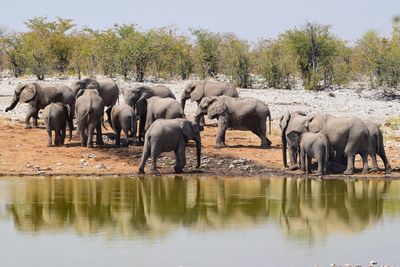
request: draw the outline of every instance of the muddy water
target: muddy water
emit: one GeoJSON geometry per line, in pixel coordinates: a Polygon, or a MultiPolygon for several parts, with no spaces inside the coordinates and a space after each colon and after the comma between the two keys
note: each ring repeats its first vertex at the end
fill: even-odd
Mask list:
{"type": "Polygon", "coordinates": [[[317,266],[328,266],[333,262],[341,264],[347,263],[367,265],[371,259],[381,263],[399,265],[400,209],[400,181],[384,181],[364,180],[360,181],[281,179],[245,179],[185,178],[178,177],[152,178],[41,178],[0,178],[0,266],[194,266],[317,266]]]}

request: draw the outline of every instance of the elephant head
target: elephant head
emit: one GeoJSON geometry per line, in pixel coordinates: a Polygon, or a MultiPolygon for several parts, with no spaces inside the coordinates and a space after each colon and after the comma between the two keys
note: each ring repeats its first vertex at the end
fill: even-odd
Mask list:
{"type": "Polygon", "coordinates": [[[71,88],[72,90],[75,95],[76,96],[80,90],[85,89],[99,89],[100,87],[100,85],[95,79],[91,78],[84,78],[86,79],[79,80],[72,83],[71,88]]]}
{"type": "Polygon", "coordinates": [[[197,86],[195,82],[191,81],[185,87],[182,93],[181,98],[181,102],[182,108],[184,111],[186,100],[190,98],[192,102],[196,101],[200,101],[204,95],[204,86],[197,86]]]}
{"type": "Polygon", "coordinates": [[[307,131],[315,133],[319,132],[324,128],[326,120],[326,115],[314,115],[306,122],[305,127],[307,130],[307,131]]]}
{"type": "Polygon", "coordinates": [[[199,118],[203,115],[207,115],[208,113],[209,106],[217,100],[217,98],[215,97],[203,97],[199,104],[195,114],[195,117],[196,121],[199,121],[199,118]]]}
{"type": "Polygon", "coordinates": [[[28,103],[32,101],[36,97],[38,84],[34,83],[30,83],[32,84],[19,84],[15,89],[11,105],[4,110],[7,112],[15,108],[15,107],[19,101],[24,103],[28,103]]]}
{"type": "Polygon", "coordinates": [[[293,144],[298,148],[299,148],[301,140],[301,135],[303,134],[297,131],[291,131],[291,132],[287,134],[287,137],[292,143],[293,144]]]}
{"type": "Polygon", "coordinates": [[[155,95],[154,91],[148,86],[137,86],[137,87],[125,89],[122,93],[124,97],[125,103],[129,105],[135,109],[138,102],[143,99],[147,99],[155,95]]]}
{"type": "Polygon", "coordinates": [[[183,135],[189,140],[194,140],[196,143],[196,152],[197,164],[196,168],[199,168],[201,164],[201,138],[200,133],[204,128],[201,126],[196,122],[189,121],[185,119],[179,119],[180,123],[180,125],[183,135]]]}

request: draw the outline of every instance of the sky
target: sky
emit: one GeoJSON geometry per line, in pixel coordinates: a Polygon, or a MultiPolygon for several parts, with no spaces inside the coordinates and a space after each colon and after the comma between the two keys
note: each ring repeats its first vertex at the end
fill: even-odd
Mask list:
{"type": "Polygon", "coordinates": [[[304,25],[307,22],[316,22],[327,25],[331,25],[333,33],[340,37],[350,41],[354,41],[361,37],[366,31],[374,30],[383,35],[387,35],[391,32],[393,16],[400,15],[400,0],[258,0],[199,0],[195,1],[185,0],[144,0],[140,1],[130,0],[34,0],[0,0],[7,3],[1,5],[0,26],[5,26],[11,30],[22,31],[26,30],[24,23],[27,19],[37,16],[46,16],[50,19],[60,17],[73,19],[78,26],[87,26],[97,29],[104,29],[112,26],[116,23],[135,23],[144,30],[155,27],[174,25],[182,32],[187,32],[189,28],[204,28],[216,32],[234,32],[240,37],[254,42],[262,38],[274,38],[287,29],[304,25]]]}

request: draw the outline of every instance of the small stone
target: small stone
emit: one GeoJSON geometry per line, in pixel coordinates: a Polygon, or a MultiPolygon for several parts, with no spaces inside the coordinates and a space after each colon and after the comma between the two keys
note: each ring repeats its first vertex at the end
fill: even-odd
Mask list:
{"type": "Polygon", "coordinates": [[[62,166],[64,164],[60,162],[55,164],[57,165],[55,166],[62,166]]]}
{"type": "Polygon", "coordinates": [[[231,169],[236,167],[235,166],[235,165],[231,163],[228,167],[231,169]]]}
{"type": "Polygon", "coordinates": [[[377,265],[377,261],[373,260],[372,260],[368,263],[371,265],[377,265]]]}
{"type": "Polygon", "coordinates": [[[334,267],[338,266],[334,263],[330,264],[330,267],[334,267]]]}
{"type": "Polygon", "coordinates": [[[87,156],[89,158],[96,158],[97,156],[93,153],[88,153],[87,156]]]}
{"type": "Polygon", "coordinates": [[[96,164],[95,167],[97,169],[106,169],[106,165],[101,163],[102,164],[96,164]]]}

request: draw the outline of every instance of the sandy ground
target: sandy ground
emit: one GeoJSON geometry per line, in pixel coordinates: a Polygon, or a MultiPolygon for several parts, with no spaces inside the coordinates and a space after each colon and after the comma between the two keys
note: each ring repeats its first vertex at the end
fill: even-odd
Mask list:
{"type": "MultiPolygon", "coordinates": [[[[91,149],[80,146],[79,139],[75,134],[71,142],[66,141],[65,146],[55,147],[47,147],[47,134],[42,126],[35,129],[25,129],[21,122],[0,118],[0,175],[90,175],[94,174],[107,175],[136,175],[141,155],[142,147],[133,146],[118,148],[113,145],[112,134],[110,130],[104,134],[106,146],[91,149]]],[[[262,149],[258,148],[259,138],[249,132],[237,131],[228,131],[226,136],[227,148],[214,149],[216,127],[206,127],[202,135],[202,169],[195,169],[195,148],[194,143],[190,143],[187,152],[187,164],[186,171],[191,174],[213,176],[267,176],[272,175],[287,176],[300,175],[300,171],[292,172],[286,172],[282,167],[281,145],[277,132],[270,137],[273,144],[270,149],[262,149]]],[[[164,153],[159,160],[158,165],[161,174],[173,174],[174,157],[173,153],[164,153]]],[[[399,175],[400,160],[396,159],[390,161],[395,170],[389,175],[394,178],[399,175]]],[[[396,149],[388,149],[388,156],[393,159],[400,151],[396,149]]],[[[370,174],[374,177],[385,177],[384,171],[377,174],[370,174]]],[[[145,170],[149,171],[150,159],[145,170]]],[[[360,167],[359,161],[356,167],[360,167]]]]}
{"type": "MultiPolygon", "coordinates": [[[[220,149],[214,149],[216,127],[207,127],[202,134],[203,150],[202,169],[195,170],[195,149],[194,144],[190,144],[187,153],[187,171],[193,174],[231,176],[285,175],[297,175],[301,172],[286,172],[282,166],[281,144],[279,136],[279,117],[287,110],[301,110],[311,113],[327,112],[337,115],[355,115],[365,119],[370,119],[380,124],[385,136],[385,145],[389,159],[394,170],[389,176],[394,177],[400,176],[397,170],[400,166],[400,137],[399,130],[388,122],[400,114],[400,101],[384,101],[374,98],[376,91],[355,92],[354,90],[340,90],[332,92],[309,92],[302,90],[294,90],[290,91],[271,89],[262,90],[258,89],[239,89],[240,96],[246,96],[258,98],[267,103],[271,111],[273,119],[272,136],[269,137],[272,142],[272,147],[268,149],[258,149],[259,139],[250,132],[228,130],[226,140],[228,147],[220,149]]],[[[141,155],[142,147],[136,146],[121,148],[114,147],[111,130],[105,131],[105,146],[92,149],[80,147],[79,139],[76,135],[71,142],[66,141],[66,145],[62,147],[47,147],[47,134],[42,127],[37,129],[24,129],[22,122],[27,108],[27,104],[18,104],[13,111],[5,113],[3,109],[10,104],[15,86],[20,82],[31,82],[35,80],[2,79],[0,83],[0,175],[34,174],[45,175],[111,174],[136,175],[138,165],[141,155]]],[[[158,165],[162,174],[173,174],[174,157],[172,153],[165,153],[159,160],[158,165]]],[[[166,84],[172,89],[178,99],[186,82],[171,82],[166,84]]],[[[195,111],[196,105],[188,101],[185,111],[190,119],[195,111]]],[[[118,86],[122,89],[136,84],[117,80],[118,86]]],[[[72,80],[51,80],[46,83],[59,83],[70,85],[72,80]]],[[[382,172],[371,176],[385,177],[382,172]]],[[[358,161],[355,167],[361,167],[358,161]]],[[[120,102],[124,101],[121,96],[120,102]]]]}

